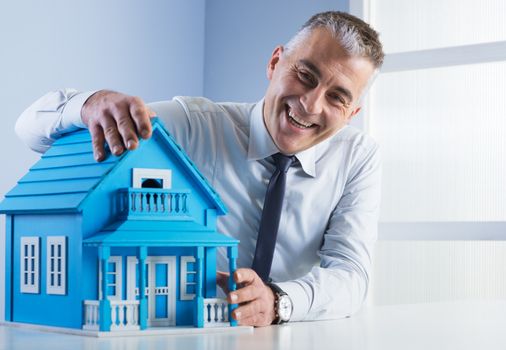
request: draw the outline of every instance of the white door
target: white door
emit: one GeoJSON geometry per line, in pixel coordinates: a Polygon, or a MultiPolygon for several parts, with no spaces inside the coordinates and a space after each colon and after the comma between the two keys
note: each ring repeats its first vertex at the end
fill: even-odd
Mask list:
{"type": "MultiPolygon", "coordinates": [[[[149,256],[146,260],[147,273],[146,276],[147,287],[145,290],[148,301],[148,326],[152,327],[161,326],[175,326],[176,314],[176,256],[149,256]]],[[[127,290],[128,299],[138,298],[139,292],[138,288],[134,288],[137,284],[137,259],[134,257],[128,257],[128,273],[127,290]]]]}

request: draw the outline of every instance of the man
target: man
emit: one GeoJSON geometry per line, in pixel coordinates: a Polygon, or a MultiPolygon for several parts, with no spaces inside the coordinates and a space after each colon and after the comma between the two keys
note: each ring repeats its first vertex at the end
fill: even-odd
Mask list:
{"type": "MultiPolygon", "coordinates": [[[[115,156],[136,149],[140,138],[148,139],[151,135],[150,117],[158,115],[226,203],[231,213],[218,221],[218,231],[240,239],[238,269],[233,277],[239,286],[238,290],[227,295],[229,301],[240,305],[232,314],[239,324],[261,326],[288,321],[325,319],[349,316],[361,306],[367,293],[372,248],[375,241],[379,200],[380,172],[377,147],[372,140],[347,124],[360,110],[360,100],[383,61],[383,51],[376,32],[359,19],[341,12],[327,12],[314,15],[286,46],[276,47],[267,65],[267,76],[270,82],[263,100],[255,104],[217,103],[201,98],[177,97],[173,100],[145,105],[141,99],[110,91],[78,93],[74,90],[64,90],[50,93],[38,100],[22,114],[16,126],[19,136],[37,151],[43,151],[60,135],[80,127],[88,127],[92,136],[94,153],[97,162],[107,158],[105,142],[115,156]],[[271,190],[268,183],[279,157],[290,160],[283,174],[284,199],[281,203],[282,213],[275,219],[263,219],[273,213],[261,213],[271,190]],[[259,228],[275,239],[272,268],[269,261],[261,279],[257,272],[266,260],[256,249],[259,228]],[[263,229],[277,220],[280,228],[263,229]]],[[[222,251],[218,256],[218,268],[226,270],[225,257],[222,251]]],[[[218,281],[226,291],[226,272],[219,272],[218,281]]]]}

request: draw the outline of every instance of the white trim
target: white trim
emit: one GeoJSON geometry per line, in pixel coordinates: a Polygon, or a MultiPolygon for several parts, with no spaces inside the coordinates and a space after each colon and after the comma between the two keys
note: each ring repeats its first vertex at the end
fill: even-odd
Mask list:
{"type": "Polygon", "coordinates": [[[386,55],[384,64],[381,70],[382,73],[396,72],[400,71],[413,70],[460,65],[464,65],[502,61],[506,61],[506,41],[459,46],[395,53],[386,55]]]}
{"type": "Polygon", "coordinates": [[[133,256],[128,256],[127,259],[127,265],[126,296],[127,300],[136,300],[136,272],[138,261],[137,257],[133,256]]]}
{"type": "Polygon", "coordinates": [[[171,175],[172,171],[169,169],[160,169],[138,168],[132,168],[132,188],[141,188],[143,179],[149,178],[160,179],[162,180],[162,189],[171,189],[171,181],[172,177],[171,175]]]}
{"type": "Polygon", "coordinates": [[[176,264],[176,256],[150,256],[145,260],[148,267],[148,326],[176,326],[176,272],[175,268],[176,264]],[[166,287],[167,289],[167,318],[156,318],[156,293],[158,288],[164,289],[166,287]],[[156,264],[163,264],[167,263],[167,286],[163,286],[156,287],[156,264]]]}
{"type": "Polygon", "coordinates": [[[31,236],[33,237],[21,237],[20,246],[20,288],[21,293],[39,293],[40,277],[40,237],[31,236]]]}
{"type": "Polygon", "coordinates": [[[66,247],[67,243],[66,236],[48,236],[46,243],[46,290],[47,294],[66,295],[66,281],[67,277],[66,268],[67,263],[66,254],[66,247]]]}
{"type": "Polygon", "coordinates": [[[379,222],[379,233],[378,238],[383,241],[388,240],[403,240],[434,241],[465,240],[469,241],[476,240],[487,240],[502,241],[506,240],[506,222],[379,222]]]}
{"type": "Polygon", "coordinates": [[[190,285],[196,285],[196,272],[197,274],[196,268],[192,271],[188,271],[188,264],[197,262],[194,256],[181,256],[180,259],[180,300],[193,300],[195,297],[195,293],[187,293],[187,287],[190,285]],[[195,274],[194,282],[187,282],[188,274],[195,274]]]}
{"type": "MultiPolygon", "coordinates": [[[[110,256],[108,259],[108,263],[113,263],[115,266],[115,272],[109,271],[108,274],[115,275],[115,283],[108,283],[107,287],[114,287],[115,295],[108,295],[107,298],[109,300],[122,300],[122,256],[110,256]]],[[[103,299],[102,298],[102,276],[101,259],[99,262],[99,278],[98,276],[99,282],[98,284],[99,288],[99,300],[103,299]]]]}

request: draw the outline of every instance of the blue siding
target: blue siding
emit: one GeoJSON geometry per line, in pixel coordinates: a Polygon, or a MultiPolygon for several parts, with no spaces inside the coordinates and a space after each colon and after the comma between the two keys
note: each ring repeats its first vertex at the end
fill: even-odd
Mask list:
{"type": "Polygon", "coordinates": [[[205,268],[204,279],[205,283],[204,288],[204,298],[215,298],[216,296],[217,285],[216,278],[216,258],[217,260],[216,251],[216,247],[207,247],[205,250],[205,265],[204,263],[205,268]]]}
{"type": "Polygon", "coordinates": [[[7,215],[5,221],[6,221],[5,240],[5,305],[5,321],[12,321],[12,291],[13,283],[12,279],[13,277],[12,270],[15,265],[13,261],[13,252],[12,248],[13,240],[12,241],[13,233],[13,218],[11,215],[7,215]]]}
{"type": "Polygon", "coordinates": [[[79,214],[56,214],[54,215],[15,215],[14,220],[13,259],[14,263],[13,274],[13,321],[18,322],[33,323],[54,326],[74,328],[82,328],[82,309],[81,288],[84,283],[81,277],[81,256],[82,246],[80,237],[81,221],[79,214]],[[46,291],[46,249],[48,236],[67,236],[67,242],[67,295],[49,295],[46,291]],[[40,237],[39,283],[39,294],[20,293],[20,239],[24,236],[35,236],[40,237]]]}

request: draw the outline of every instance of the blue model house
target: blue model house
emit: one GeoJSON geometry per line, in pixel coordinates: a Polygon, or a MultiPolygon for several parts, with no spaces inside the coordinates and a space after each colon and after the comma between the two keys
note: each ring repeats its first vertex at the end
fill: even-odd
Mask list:
{"type": "MultiPolygon", "coordinates": [[[[226,209],[219,197],[156,118],[153,122],[153,136],[148,140],[141,140],[138,149],[118,157],[110,155],[104,162],[98,163],[93,158],[90,134],[86,129],[72,133],[57,140],[53,145],[7,195],[0,205],[0,212],[6,214],[6,272],[5,317],[6,321],[97,331],[144,330],[153,327],[187,326],[202,327],[234,324],[227,315],[235,305],[228,305],[226,300],[216,298],[216,249],[227,249],[230,271],[235,272],[238,241],[216,232],[216,216],[226,214],[226,209]]],[[[230,279],[229,288],[234,291],[235,284],[230,279]]]]}

